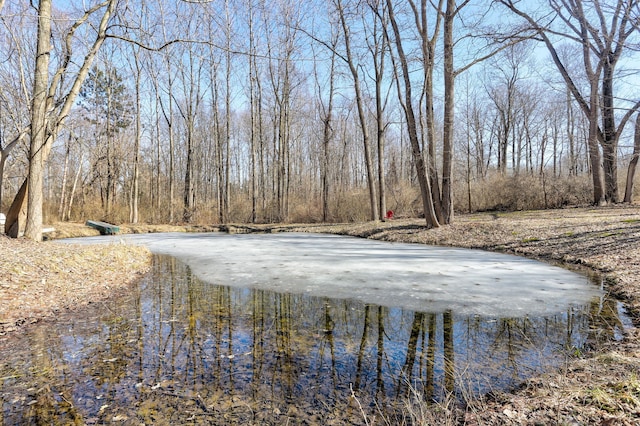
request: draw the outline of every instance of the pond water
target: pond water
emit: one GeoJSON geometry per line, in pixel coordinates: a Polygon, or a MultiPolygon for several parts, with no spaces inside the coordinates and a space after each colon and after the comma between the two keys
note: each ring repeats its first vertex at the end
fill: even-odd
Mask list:
{"type": "Polygon", "coordinates": [[[614,338],[620,323],[615,302],[604,297],[586,277],[536,262],[489,254],[484,265],[500,277],[503,269],[519,271],[500,280],[488,273],[465,278],[438,277],[457,268],[482,270],[480,257],[484,252],[447,250],[441,252],[426,247],[313,235],[229,236],[189,235],[182,243],[176,235],[133,237],[156,252],[151,272],[124,296],[92,307],[81,315],[62,315],[53,323],[34,326],[25,335],[0,342],[0,424],[370,424],[374,417],[394,424],[406,413],[406,402],[440,400],[448,391],[461,398],[514,387],[533,375],[560,365],[566,358],[583,350],[586,344],[614,338]],[[477,302],[492,293],[483,287],[509,280],[538,303],[522,302],[517,291],[494,290],[489,307],[477,302]],[[435,300],[439,294],[459,293],[449,308],[435,300]],[[462,292],[476,290],[476,299],[462,292]],[[264,264],[273,255],[273,264],[264,264]]]}

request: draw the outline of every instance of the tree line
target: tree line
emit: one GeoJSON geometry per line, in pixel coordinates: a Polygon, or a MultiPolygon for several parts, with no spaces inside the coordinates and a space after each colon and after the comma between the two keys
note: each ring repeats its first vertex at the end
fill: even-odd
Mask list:
{"type": "Polygon", "coordinates": [[[389,210],[424,217],[428,226],[435,227],[454,221],[454,211],[500,208],[555,207],[568,203],[603,204],[632,201],[635,169],[640,151],[640,134],[632,128],[640,103],[637,90],[638,0],[556,0],[534,4],[505,0],[487,2],[444,0],[334,0],[296,5],[285,1],[244,0],[159,2],[112,0],[74,2],[0,0],[0,74],[0,205],[7,214],[7,234],[40,240],[43,220],[81,220],[90,216],[118,222],[249,222],[383,220],[389,210]]]}

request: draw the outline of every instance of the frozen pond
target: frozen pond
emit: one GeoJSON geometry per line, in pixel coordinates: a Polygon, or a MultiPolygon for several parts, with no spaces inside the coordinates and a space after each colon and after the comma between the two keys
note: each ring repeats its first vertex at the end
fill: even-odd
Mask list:
{"type": "Polygon", "coordinates": [[[407,402],[426,404],[453,393],[460,400],[488,392],[513,388],[527,378],[556,367],[588,345],[615,338],[620,326],[616,302],[606,298],[586,277],[556,267],[511,256],[474,251],[388,243],[353,238],[308,234],[228,235],[224,234],[154,234],[79,239],[79,243],[126,242],[147,245],[155,253],[151,271],[125,294],[76,314],[61,314],[54,323],[42,323],[29,328],[24,335],[0,341],[0,422],[4,425],[49,424],[408,424],[407,402]]]}
{"type": "Polygon", "coordinates": [[[186,234],[182,233],[165,233],[83,238],[66,240],[79,243],[121,242],[146,245],[154,253],[172,255],[188,265],[199,279],[212,283],[290,293],[304,293],[315,296],[358,300],[366,303],[431,312],[451,311],[455,313],[489,316],[518,317],[564,312],[571,306],[582,306],[601,293],[587,277],[544,263],[504,254],[473,250],[393,243],[338,236],[296,233],[233,235],[213,233],[186,234]]]}

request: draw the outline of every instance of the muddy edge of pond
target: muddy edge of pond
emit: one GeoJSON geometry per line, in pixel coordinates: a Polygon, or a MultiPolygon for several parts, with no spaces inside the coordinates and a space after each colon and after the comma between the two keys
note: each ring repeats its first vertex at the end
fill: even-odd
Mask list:
{"type": "MultiPolygon", "coordinates": [[[[606,290],[624,302],[633,318],[638,319],[640,310],[640,208],[635,206],[601,208],[571,208],[559,210],[459,215],[453,225],[427,230],[422,219],[397,219],[385,222],[355,224],[255,225],[199,226],[131,225],[121,226],[121,232],[222,231],[239,233],[262,232],[321,232],[369,238],[387,241],[442,245],[498,251],[585,268],[603,274],[606,290]]],[[[636,424],[640,418],[640,334],[634,327],[626,330],[624,338],[586,354],[574,354],[560,371],[528,380],[517,391],[507,394],[493,394],[476,401],[469,401],[467,407],[447,408],[451,418],[463,424],[559,424],[636,424]]],[[[0,339],[8,339],[29,324],[54,317],[61,310],[74,310],[109,297],[115,292],[123,291],[149,268],[150,253],[145,249],[116,245],[104,247],[62,247],[54,242],[37,243],[0,237],[0,283],[0,339]]],[[[96,235],[82,224],[56,223],[53,238],[96,235]]]]}

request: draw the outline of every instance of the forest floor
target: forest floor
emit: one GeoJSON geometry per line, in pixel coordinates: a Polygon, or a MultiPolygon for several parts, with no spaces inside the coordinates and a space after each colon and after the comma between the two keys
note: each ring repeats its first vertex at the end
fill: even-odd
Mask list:
{"type": "MultiPolygon", "coordinates": [[[[606,291],[624,303],[631,318],[640,321],[640,206],[616,206],[603,208],[570,208],[559,210],[459,215],[453,225],[428,230],[420,219],[397,219],[385,222],[356,224],[264,225],[236,225],[206,227],[151,225],[121,226],[121,233],[180,231],[223,231],[235,233],[266,232],[321,232],[355,236],[388,241],[452,246],[504,252],[579,268],[601,274],[606,291]]],[[[477,425],[568,424],[629,425],[640,424],[640,330],[630,326],[625,331],[622,339],[595,346],[591,350],[574,354],[560,370],[530,379],[512,393],[494,393],[468,402],[465,406],[441,405],[423,414],[423,424],[443,423],[477,425]]],[[[124,290],[148,269],[150,256],[146,249],[117,244],[109,246],[64,246],[54,242],[34,243],[22,239],[12,240],[0,235],[0,339],[9,339],[32,323],[53,318],[60,310],[77,310],[124,290]]],[[[96,231],[79,224],[57,223],[51,238],[97,235],[96,231]]]]}

